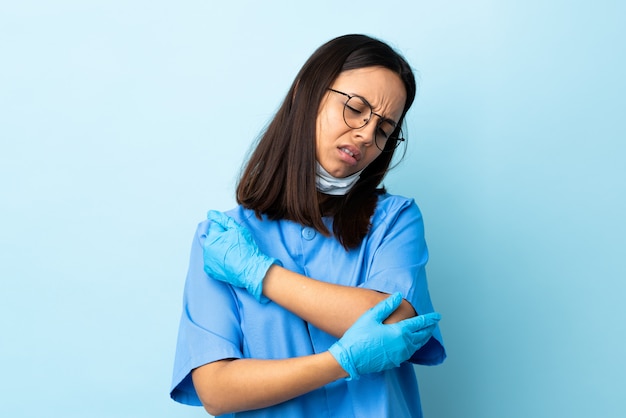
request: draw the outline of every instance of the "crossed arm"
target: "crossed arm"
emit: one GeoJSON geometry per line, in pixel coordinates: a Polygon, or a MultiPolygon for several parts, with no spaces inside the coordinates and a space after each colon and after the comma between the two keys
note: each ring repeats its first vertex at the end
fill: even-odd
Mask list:
{"type": "MultiPolygon", "coordinates": [[[[337,285],[316,280],[309,278],[276,265],[273,265],[269,270],[263,283],[263,293],[267,297],[316,327],[336,337],[340,338],[351,325],[366,311],[390,295],[369,289],[337,285]]],[[[408,301],[404,300],[400,306],[384,323],[393,323],[415,316],[416,312],[408,301]]]]}
{"type": "MultiPolygon", "coordinates": [[[[204,244],[204,268],[211,280],[218,279],[239,287],[244,287],[259,301],[269,299],[320,329],[338,338],[342,337],[364,313],[389,296],[383,293],[368,289],[337,285],[312,279],[288,270],[277,264],[275,259],[260,253],[249,232],[223,213],[209,213],[210,222],[204,244]]],[[[192,378],[197,394],[208,412],[215,415],[244,410],[256,409],[277,404],[309,392],[336,380],[349,375],[346,370],[353,368],[352,359],[347,363],[334,352],[330,351],[294,358],[265,360],[257,359],[226,359],[203,365],[192,371],[192,378]]],[[[399,339],[399,334],[380,325],[381,320],[388,324],[416,316],[416,312],[406,300],[397,299],[393,306],[389,305],[375,323],[370,323],[376,330],[399,339]]],[[[372,329],[359,330],[350,334],[361,340],[369,340],[372,329]]],[[[361,365],[361,370],[351,370],[350,374],[372,371],[369,364],[361,365]]],[[[387,351],[387,346],[379,346],[379,350],[387,351]]]]}
{"type": "MultiPolygon", "coordinates": [[[[192,378],[197,392],[207,412],[216,415],[231,412],[261,408],[277,404],[314,390],[340,378],[347,377],[347,373],[329,352],[289,359],[269,360],[247,359],[226,359],[204,365],[192,371],[192,378]]],[[[364,312],[389,295],[367,289],[343,286],[318,281],[290,271],[274,264],[268,271],[263,282],[263,294],[267,297],[313,325],[339,338],[364,312]]],[[[393,323],[416,315],[414,308],[404,299],[401,305],[385,322],[393,323]]]]}

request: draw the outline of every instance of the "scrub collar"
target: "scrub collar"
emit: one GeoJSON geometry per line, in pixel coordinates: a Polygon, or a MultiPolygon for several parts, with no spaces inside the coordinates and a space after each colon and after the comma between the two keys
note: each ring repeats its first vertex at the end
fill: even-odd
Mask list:
{"type": "Polygon", "coordinates": [[[325,194],[334,195],[346,195],[349,191],[358,180],[360,175],[363,170],[361,170],[347,177],[341,178],[336,178],[331,175],[316,161],[316,184],[318,191],[319,191],[325,194]]]}

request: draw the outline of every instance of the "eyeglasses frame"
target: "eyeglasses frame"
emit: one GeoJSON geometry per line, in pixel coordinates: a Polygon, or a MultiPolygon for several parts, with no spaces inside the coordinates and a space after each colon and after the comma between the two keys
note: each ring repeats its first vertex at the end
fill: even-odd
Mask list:
{"type": "Polygon", "coordinates": [[[380,121],[377,124],[377,128],[383,120],[392,123],[394,127],[394,131],[399,130],[399,135],[395,137],[391,136],[391,135],[385,139],[385,147],[381,148],[376,140],[378,128],[375,131],[375,135],[374,142],[379,150],[383,152],[390,152],[396,149],[400,143],[405,141],[406,139],[402,137],[402,128],[398,129],[398,124],[392,120],[384,117],[381,115],[373,111],[373,108],[369,102],[363,97],[359,95],[352,95],[329,87],[328,90],[342,95],[347,97],[342,114],[344,121],[349,128],[354,129],[358,129],[362,128],[368,124],[374,115],[378,117],[380,121]],[[370,108],[370,115],[361,126],[355,128],[349,125],[346,119],[345,112],[345,108],[349,100],[356,97],[360,99],[370,108]],[[396,144],[390,149],[385,149],[388,140],[395,140],[396,144]]]}

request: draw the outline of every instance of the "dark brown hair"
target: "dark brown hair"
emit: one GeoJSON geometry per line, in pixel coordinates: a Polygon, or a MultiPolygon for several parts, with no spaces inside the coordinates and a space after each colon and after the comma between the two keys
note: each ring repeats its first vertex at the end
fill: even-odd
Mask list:
{"type": "MultiPolygon", "coordinates": [[[[316,159],[315,150],[317,110],[328,88],[341,72],[366,67],[384,67],[398,74],[403,81],[407,97],[398,125],[398,131],[416,95],[416,85],[413,73],[405,59],[386,44],[376,39],[363,35],[346,35],[334,39],[319,47],[302,67],[278,111],[265,130],[245,167],[237,188],[237,202],[247,208],[255,211],[257,216],[264,214],[270,219],[287,219],[312,228],[327,236],[331,233],[323,223],[322,216],[333,216],[333,234],[346,249],[357,247],[369,230],[371,217],[375,209],[379,195],[385,190],[378,187],[389,168],[394,151],[384,152],[363,170],[357,183],[345,196],[330,196],[319,193],[316,188],[316,159]]],[[[389,140],[387,146],[395,146],[389,140]]]]}

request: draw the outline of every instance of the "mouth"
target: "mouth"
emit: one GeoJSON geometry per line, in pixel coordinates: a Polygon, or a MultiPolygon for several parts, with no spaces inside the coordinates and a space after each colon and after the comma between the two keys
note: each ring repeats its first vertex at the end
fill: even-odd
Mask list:
{"type": "Polygon", "coordinates": [[[346,148],[340,148],[341,151],[351,156],[352,157],[354,157],[354,155],[351,151],[346,148]]]}
{"type": "Polygon", "coordinates": [[[352,147],[344,146],[340,147],[339,146],[339,151],[353,159],[358,162],[361,158],[361,156],[360,152],[352,147]]]}

